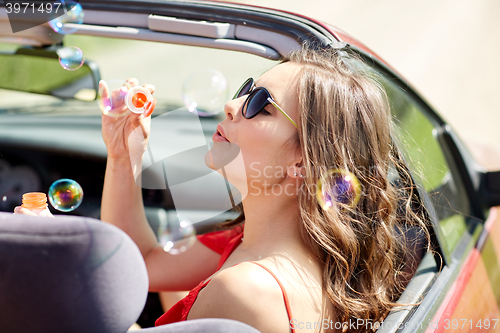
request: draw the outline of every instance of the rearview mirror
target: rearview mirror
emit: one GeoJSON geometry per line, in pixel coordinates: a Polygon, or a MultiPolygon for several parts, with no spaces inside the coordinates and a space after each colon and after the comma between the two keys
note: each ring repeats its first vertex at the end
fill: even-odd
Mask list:
{"type": "Polygon", "coordinates": [[[0,89],[6,89],[54,96],[59,98],[89,101],[96,100],[98,93],[98,83],[100,79],[100,75],[97,65],[91,61],[86,60],[79,69],[72,71],[63,69],[59,61],[57,53],[53,50],[21,48],[13,54],[0,54],[0,89]]]}

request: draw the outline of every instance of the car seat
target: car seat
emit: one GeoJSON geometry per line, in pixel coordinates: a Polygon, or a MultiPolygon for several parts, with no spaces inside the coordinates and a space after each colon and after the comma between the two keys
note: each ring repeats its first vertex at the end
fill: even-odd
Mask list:
{"type": "MultiPolygon", "coordinates": [[[[148,289],[148,278],[145,264],[139,250],[133,241],[122,231],[118,228],[95,219],[72,216],[60,216],[55,218],[14,215],[10,213],[0,213],[0,332],[11,333],[38,332],[42,333],[65,332],[122,333],[127,331],[140,315],[146,300],[148,289]]],[[[258,331],[245,324],[225,319],[201,319],[140,330],[146,332],[160,333],[187,332],[230,332],[253,333],[258,331]]]]}

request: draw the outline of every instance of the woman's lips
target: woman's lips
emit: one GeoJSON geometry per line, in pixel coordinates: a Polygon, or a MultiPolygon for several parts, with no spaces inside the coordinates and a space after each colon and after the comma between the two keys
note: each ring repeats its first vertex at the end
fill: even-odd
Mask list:
{"type": "Polygon", "coordinates": [[[229,141],[225,136],[225,132],[220,123],[217,126],[216,132],[214,134],[212,138],[214,142],[229,142],[229,141]]]}
{"type": "Polygon", "coordinates": [[[212,138],[213,141],[216,142],[229,142],[226,138],[221,135],[217,130],[213,135],[212,138]]]}

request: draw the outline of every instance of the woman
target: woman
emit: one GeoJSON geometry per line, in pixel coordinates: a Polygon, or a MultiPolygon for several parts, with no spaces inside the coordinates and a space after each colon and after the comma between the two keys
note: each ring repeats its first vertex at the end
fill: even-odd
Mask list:
{"type": "MultiPolygon", "coordinates": [[[[144,115],[131,114],[124,117],[103,116],[103,137],[109,152],[103,193],[101,218],[127,232],[140,248],[147,266],[152,291],[194,290],[158,320],[157,324],[189,319],[213,317],[233,319],[247,323],[263,332],[288,332],[341,331],[340,324],[361,319],[367,324],[347,327],[349,331],[365,331],[376,321],[382,319],[395,303],[401,291],[402,247],[397,224],[425,224],[420,212],[412,209],[413,184],[396,190],[387,179],[391,163],[400,172],[403,183],[410,180],[399,161],[390,134],[390,115],[386,95],[379,85],[365,73],[356,68],[344,52],[315,51],[307,47],[288,56],[282,63],[263,74],[254,84],[248,80],[234,99],[224,106],[225,118],[218,126],[213,138],[215,142],[229,142],[238,146],[245,162],[245,173],[229,172],[228,179],[237,187],[245,187],[248,192],[242,203],[244,213],[230,226],[239,225],[231,230],[199,237],[192,249],[176,256],[165,253],[159,244],[145,217],[140,188],[135,183],[134,172],[141,169],[140,160],[130,156],[141,156],[147,145],[153,104],[144,115]],[[362,195],[350,201],[335,200],[326,205],[317,199],[318,180],[330,170],[340,170],[353,179],[357,178],[363,191],[362,195]],[[396,215],[398,202],[406,208],[396,215]]],[[[127,110],[123,105],[110,112],[118,114],[127,110]]],[[[138,84],[136,80],[129,80],[130,87],[138,84]]],[[[153,92],[153,86],[145,86],[153,92]]]]}

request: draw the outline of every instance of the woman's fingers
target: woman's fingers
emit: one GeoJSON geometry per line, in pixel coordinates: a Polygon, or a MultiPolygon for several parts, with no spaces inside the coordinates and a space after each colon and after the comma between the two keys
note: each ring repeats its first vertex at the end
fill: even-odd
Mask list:
{"type": "MultiPolygon", "coordinates": [[[[153,99],[147,103],[145,109],[144,113],[144,117],[149,117],[155,109],[157,101],[156,98],[153,97],[153,99]]],[[[154,85],[150,84],[146,84],[142,86],[147,89],[148,89],[151,94],[154,94],[155,90],[155,89],[154,85]]]]}
{"type": "Polygon", "coordinates": [[[134,128],[141,125],[141,118],[142,114],[138,114],[138,113],[131,112],[129,115],[129,119],[134,128]]]}
{"type": "Polygon", "coordinates": [[[156,106],[157,101],[156,98],[153,97],[153,100],[149,102],[144,113],[144,117],[149,117],[152,113],[154,110],[156,106]]]}
{"type": "Polygon", "coordinates": [[[109,89],[108,85],[104,80],[100,80],[99,83],[99,96],[101,107],[101,109],[105,115],[106,114],[112,109],[112,104],[111,102],[109,89]]]}
{"type": "Polygon", "coordinates": [[[153,94],[155,92],[155,88],[154,85],[150,84],[146,84],[142,86],[147,89],[148,89],[151,94],[153,94]]]}
{"type": "Polygon", "coordinates": [[[16,206],[14,210],[14,214],[20,214],[34,216],[38,216],[38,215],[28,209],[24,208],[20,206],[16,206]]]}
{"type": "Polygon", "coordinates": [[[47,208],[43,211],[38,214],[38,215],[30,210],[25,208],[21,206],[18,206],[14,208],[14,214],[20,214],[32,216],[52,217],[54,217],[51,212],[47,208]]]}
{"type": "Polygon", "coordinates": [[[112,92],[112,99],[111,97],[112,105],[112,109],[116,109],[120,107],[124,104],[124,99],[127,93],[128,89],[126,86],[122,86],[121,88],[116,90],[112,92]]]}
{"type": "Polygon", "coordinates": [[[109,98],[109,88],[107,84],[104,80],[100,80],[99,83],[99,88],[100,98],[109,98]]]}
{"type": "Polygon", "coordinates": [[[118,89],[117,89],[112,92],[112,99],[115,100],[123,100],[129,88],[125,87],[127,86],[123,86],[118,89]]]}
{"type": "Polygon", "coordinates": [[[129,88],[130,88],[134,87],[138,85],[138,80],[135,78],[130,78],[126,80],[124,84],[126,86],[129,88]]]}
{"type": "Polygon", "coordinates": [[[39,216],[46,217],[54,217],[52,213],[47,209],[45,210],[39,214],[39,216]]]}

